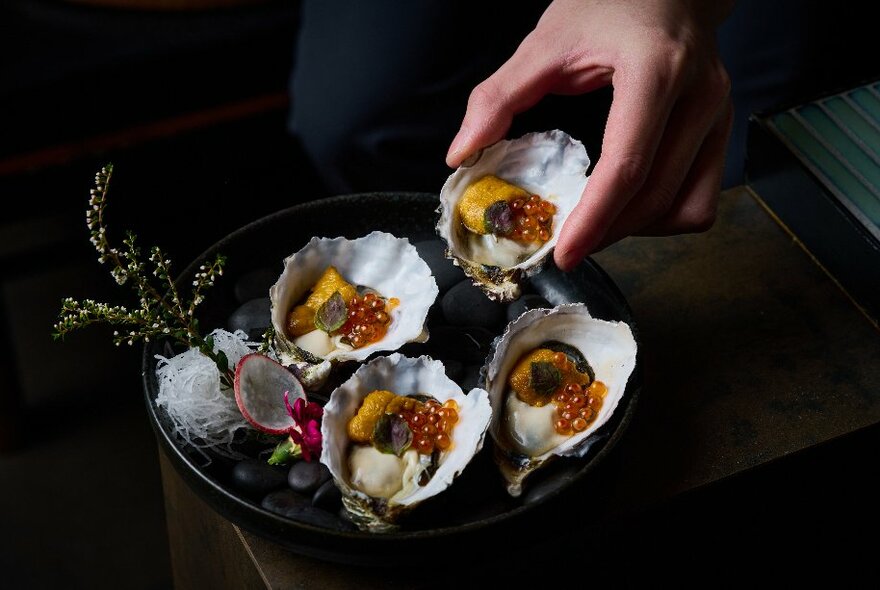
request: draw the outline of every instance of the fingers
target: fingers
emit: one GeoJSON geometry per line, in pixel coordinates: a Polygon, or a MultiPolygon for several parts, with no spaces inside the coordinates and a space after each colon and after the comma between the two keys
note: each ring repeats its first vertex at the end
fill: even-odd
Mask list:
{"type": "Polygon", "coordinates": [[[714,222],[724,169],[725,154],[733,122],[733,109],[728,99],[719,119],[707,136],[682,187],[676,200],[666,214],[639,232],[644,235],[666,235],[687,232],[706,231],[714,222]]]}
{"type": "Polygon", "coordinates": [[[460,130],[452,142],[446,158],[447,166],[456,167],[480,148],[493,144],[505,136],[515,115],[532,107],[549,93],[578,94],[591,91],[609,82],[610,68],[588,62],[580,63],[573,71],[566,52],[554,44],[555,40],[534,32],[525,38],[511,58],[493,74],[472,90],[460,130]]]}
{"type": "Polygon", "coordinates": [[[449,167],[456,167],[479,148],[489,145],[503,138],[509,128],[514,115],[531,107],[550,91],[559,72],[544,56],[533,51],[527,38],[520,46],[513,56],[490,77],[474,88],[469,98],[465,115],[460,130],[452,142],[446,158],[449,167]]]}
{"type": "Polygon", "coordinates": [[[674,103],[670,79],[655,71],[633,71],[627,72],[616,71],[614,75],[614,99],[610,110],[603,141],[602,156],[598,162],[581,199],[564,224],[554,254],[555,263],[563,270],[571,269],[600,243],[614,220],[643,185],[649,173],[661,137],[674,103]]]}
{"type": "MultiPolygon", "coordinates": [[[[670,118],[648,176],[645,183],[612,224],[602,241],[603,247],[625,237],[639,232],[659,219],[664,218],[680,197],[685,179],[693,168],[698,154],[710,139],[714,127],[718,125],[722,114],[727,110],[726,89],[719,88],[714,96],[705,91],[696,92],[682,98],[676,105],[670,118]]],[[[723,166],[723,161],[710,160],[702,162],[702,166],[712,165],[723,166]]],[[[689,230],[682,228],[678,233],[689,230]]]]}

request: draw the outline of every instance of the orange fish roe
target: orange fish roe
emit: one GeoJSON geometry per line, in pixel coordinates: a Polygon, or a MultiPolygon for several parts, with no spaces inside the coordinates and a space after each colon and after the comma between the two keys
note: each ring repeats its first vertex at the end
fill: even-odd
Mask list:
{"type": "Polygon", "coordinates": [[[385,336],[390,322],[390,310],[385,300],[370,292],[361,297],[356,295],[348,303],[348,317],[340,332],[350,343],[355,348],[359,348],[380,340],[385,336]]]}
{"type": "Polygon", "coordinates": [[[602,406],[607,390],[605,384],[599,381],[595,381],[588,386],[577,383],[567,383],[553,396],[553,401],[556,406],[556,417],[555,428],[558,433],[564,435],[571,435],[575,433],[582,432],[595,420],[602,406]]]}
{"type": "Polygon", "coordinates": [[[552,235],[552,226],[553,216],[556,212],[556,207],[550,202],[542,199],[537,195],[531,195],[528,199],[522,198],[516,198],[510,202],[510,206],[513,211],[514,230],[509,237],[517,241],[528,243],[548,241],[552,235]]]}
{"type": "Polygon", "coordinates": [[[430,455],[434,450],[447,451],[452,447],[452,432],[459,419],[459,407],[455,400],[448,400],[441,405],[439,401],[432,399],[424,403],[409,398],[402,398],[406,400],[401,404],[390,403],[386,411],[396,412],[399,417],[405,420],[413,433],[412,447],[421,454],[430,455]],[[408,401],[416,402],[409,406],[408,401]]]}
{"type": "Polygon", "coordinates": [[[601,381],[585,382],[578,380],[572,380],[571,377],[579,374],[575,368],[573,363],[564,352],[555,352],[553,359],[554,365],[562,371],[563,378],[558,389],[553,395],[552,400],[556,407],[556,415],[557,419],[554,425],[556,430],[560,434],[568,436],[578,432],[583,432],[595,419],[602,405],[607,388],[601,381]]]}
{"type": "MultiPolygon", "coordinates": [[[[576,364],[563,352],[551,350],[547,348],[537,348],[523,356],[511,372],[507,383],[520,400],[534,407],[541,407],[552,401],[556,408],[554,416],[554,426],[557,433],[568,436],[586,430],[595,419],[602,406],[603,400],[607,392],[605,384],[599,381],[590,382],[589,375],[578,370],[576,364]],[[533,363],[552,363],[558,375],[556,382],[550,381],[552,390],[537,391],[532,368],[533,363]]],[[[544,375],[550,374],[545,369],[544,375]]]]}

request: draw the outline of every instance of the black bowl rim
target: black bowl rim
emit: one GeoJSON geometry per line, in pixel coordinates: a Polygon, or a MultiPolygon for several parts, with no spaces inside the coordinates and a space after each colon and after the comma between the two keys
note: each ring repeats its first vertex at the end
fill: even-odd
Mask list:
{"type": "MultiPolygon", "coordinates": [[[[629,398],[617,424],[609,437],[566,484],[549,493],[537,502],[523,504],[509,511],[479,520],[447,527],[418,530],[407,530],[378,534],[359,531],[337,531],[294,520],[269,511],[233,493],[208,475],[184,453],[180,444],[161,425],[154,401],[155,363],[154,355],[160,343],[155,341],[143,346],[142,375],[145,399],[151,425],[176,470],[205,501],[230,520],[259,535],[266,535],[267,531],[250,526],[250,521],[239,517],[238,511],[252,512],[281,529],[300,529],[308,533],[358,541],[399,542],[471,533],[504,522],[511,521],[552,500],[590,473],[613,449],[629,425],[641,392],[641,344],[628,302],[605,270],[590,258],[581,263],[590,265],[601,277],[610,293],[621,303],[628,316],[627,320],[637,344],[636,364],[626,386],[625,394],[629,398]]],[[[239,235],[253,232],[259,227],[299,212],[368,199],[387,199],[389,195],[399,198],[420,201],[431,200],[439,202],[436,194],[420,192],[388,191],[346,194],[300,203],[255,220],[239,228],[215,243],[200,254],[177,276],[176,283],[185,285],[201,264],[223,250],[224,245],[237,240],[239,235]]],[[[306,547],[299,547],[300,552],[326,558],[327,554],[321,551],[312,552],[306,547]]]]}

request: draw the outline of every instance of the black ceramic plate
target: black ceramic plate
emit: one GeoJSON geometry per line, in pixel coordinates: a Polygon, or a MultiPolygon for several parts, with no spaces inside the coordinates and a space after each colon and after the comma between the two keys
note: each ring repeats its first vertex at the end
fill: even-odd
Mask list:
{"type": "MultiPolygon", "coordinates": [[[[170,420],[154,402],[158,391],[155,375],[155,354],[167,354],[160,342],[145,347],[143,364],[146,403],[158,440],[182,477],[200,497],[222,515],[247,530],[274,541],[298,553],[329,560],[360,564],[382,563],[392,554],[396,561],[407,556],[422,556],[445,547],[482,549],[507,535],[532,531],[542,507],[565,501],[564,490],[586,479],[596,464],[609,452],[623,432],[634,409],[641,383],[640,362],[631,376],[623,398],[612,419],[596,433],[598,439],[584,459],[558,459],[529,477],[523,497],[509,498],[491,458],[491,438],[461,476],[447,491],[417,508],[398,533],[379,535],[296,521],[261,508],[259,500],[238,492],[230,483],[231,462],[215,456],[208,466],[204,456],[174,436],[170,420]]],[[[225,275],[208,295],[199,319],[204,331],[226,326],[230,315],[241,303],[243,278],[258,269],[268,269],[263,275],[280,275],[284,258],[302,247],[313,236],[357,238],[376,229],[409,238],[412,243],[435,239],[437,196],[428,194],[402,193],[373,193],[335,197],[294,206],[245,226],[213,246],[183,272],[179,282],[187,286],[199,264],[219,252],[228,257],[225,275]]],[[[539,295],[553,305],[583,301],[596,318],[624,321],[633,326],[631,314],[625,299],[607,275],[589,258],[571,273],[562,273],[551,264],[527,285],[526,292],[539,295]]],[[[503,324],[494,331],[500,335],[503,324]]]]}

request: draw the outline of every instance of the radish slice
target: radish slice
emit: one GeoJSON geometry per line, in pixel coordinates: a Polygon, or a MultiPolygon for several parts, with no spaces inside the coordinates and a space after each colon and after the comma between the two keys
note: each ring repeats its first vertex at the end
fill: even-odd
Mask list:
{"type": "Polygon", "coordinates": [[[237,404],[244,418],[257,429],[266,433],[280,435],[289,433],[290,429],[295,427],[295,422],[286,409],[284,395],[287,391],[291,405],[298,398],[306,397],[302,386],[295,376],[279,363],[259,353],[252,353],[243,357],[236,368],[234,383],[234,391],[237,404]]]}

